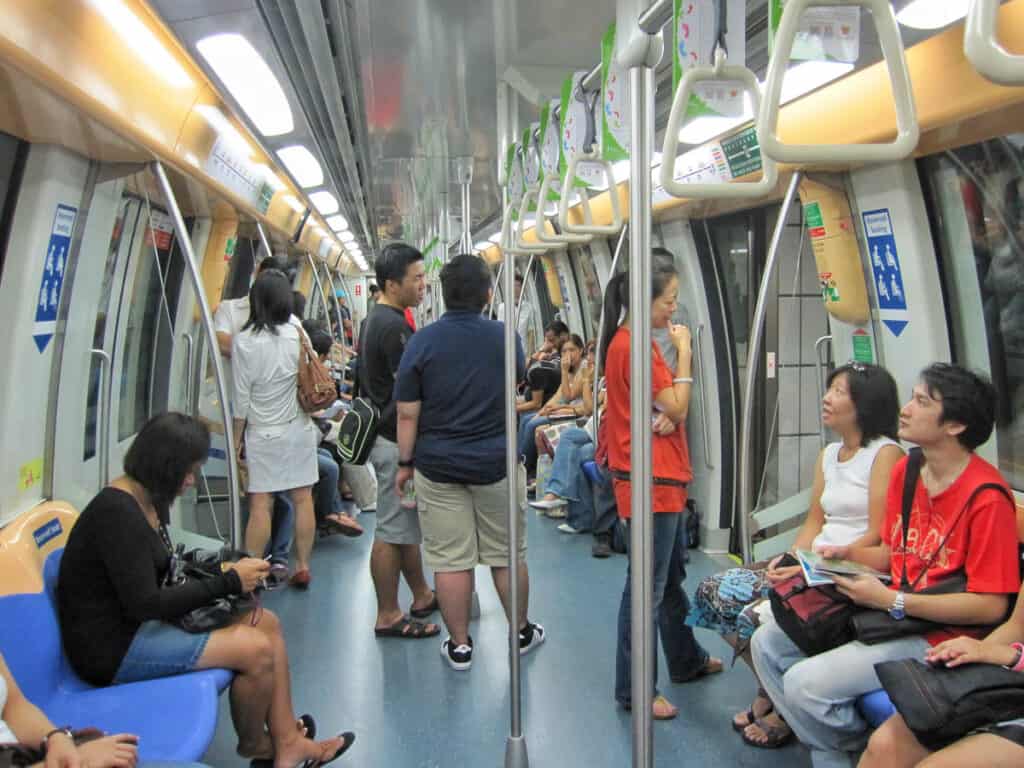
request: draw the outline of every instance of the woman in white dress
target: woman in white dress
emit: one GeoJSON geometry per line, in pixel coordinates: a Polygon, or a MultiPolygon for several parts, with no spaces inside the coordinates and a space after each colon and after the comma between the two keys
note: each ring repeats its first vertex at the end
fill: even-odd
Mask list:
{"type": "Polygon", "coordinates": [[[309,567],[316,526],[311,488],[318,480],[317,450],[320,434],[310,417],[300,408],[297,398],[297,382],[301,327],[292,317],[292,288],[284,274],[277,270],[266,270],[256,279],[251,292],[251,310],[249,320],[233,341],[232,359],[235,392],[234,423],[236,442],[241,446],[244,432],[244,448],[239,448],[248,469],[249,518],[245,535],[246,550],[256,556],[262,555],[271,534],[271,511],[274,492],[289,491],[295,508],[296,569],[290,580],[293,586],[307,588],[311,579],[309,567]]]}

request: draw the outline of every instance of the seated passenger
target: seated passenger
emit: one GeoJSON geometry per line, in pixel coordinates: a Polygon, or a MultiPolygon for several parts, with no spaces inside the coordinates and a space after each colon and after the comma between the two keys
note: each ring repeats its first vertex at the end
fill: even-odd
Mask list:
{"type": "MultiPolygon", "coordinates": [[[[828,389],[822,401],[822,422],[840,438],[823,449],[817,460],[808,513],[790,551],[819,548],[829,545],[876,546],[886,511],[886,498],[893,467],[904,454],[895,439],[898,427],[899,407],[896,383],[884,368],[852,362],[833,371],[828,378],[828,389]]],[[[704,579],[694,594],[694,607],[687,621],[693,626],[716,630],[725,636],[750,665],[746,644],[757,625],[751,607],[769,594],[771,586],[799,573],[799,566],[776,567],[781,555],[763,567],[731,569],[704,579]]],[[[761,688],[749,709],[733,718],[733,726],[750,745],[772,748],[783,745],[793,733],[772,711],[773,706],[761,688]]]]}
{"type": "MultiPolygon", "coordinates": [[[[659,411],[653,423],[652,467],[655,480],[653,495],[653,634],[660,634],[673,681],[684,682],[722,670],[722,663],[699,645],[691,627],[684,625],[689,603],[681,582],[685,579],[683,514],[686,508],[687,484],[692,478],[685,428],[692,382],[690,333],[687,327],[670,323],[676,310],[679,280],[672,255],[661,247],[652,249],[651,326],[667,328],[678,354],[675,371],[670,371],[656,344],[652,341],[652,399],[659,411]]],[[[607,414],[604,421],[607,431],[608,462],[619,516],[628,524],[631,517],[630,361],[631,338],[628,320],[618,325],[619,318],[628,318],[629,301],[628,274],[622,273],[609,282],[604,303],[605,333],[601,341],[607,381],[607,414]]],[[[615,699],[628,710],[635,704],[652,707],[655,720],[676,718],[679,710],[655,690],[654,702],[632,702],[631,627],[631,560],[619,607],[615,691],[615,699]]],[[[657,681],[657,664],[655,660],[655,685],[657,681]]]]}
{"type": "Polygon", "coordinates": [[[560,351],[560,372],[558,389],[548,397],[544,404],[535,415],[527,416],[520,425],[518,450],[520,456],[524,458],[528,476],[535,475],[538,455],[535,443],[537,428],[550,423],[554,419],[570,419],[582,415],[583,400],[582,394],[587,378],[583,355],[584,347],[582,340],[578,335],[572,334],[563,344],[560,351]]]}
{"type": "MultiPolygon", "coordinates": [[[[137,763],[137,736],[121,734],[93,739],[78,743],[67,730],[54,726],[44,713],[24,696],[4,660],[0,654],[0,765],[11,765],[5,761],[3,746],[17,744],[29,747],[38,747],[42,755],[29,758],[42,757],[46,768],[66,768],[83,765],[93,768],[133,768],[137,763]]],[[[41,768],[44,764],[40,762],[34,765],[41,768]]]]}
{"type": "Polygon", "coordinates": [[[962,368],[938,362],[924,370],[910,400],[901,410],[899,438],[921,446],[924,461],[916,490],[904,549],[901,503],[907,460],[902,458],[894,468],[888,492],[880,545],[873,547],[825,546],[823,556],[848,558],[892,575],[890,586],[874,577],[834,578],[839,589],[856,604],[863,607],[936,622],[941,628],[921,636],[913,635],[869,645],[856,640],[808,659],[775,622],[761,626],[753,635],[751,649],[756,672],[776,709],[811,752],[814,767],[848,766],[867,740],[867,725],[856,708],[857,697],[881,687],[873,665],[884,661],[923,656],[929,648],[962,634],[981,637],[980,626],[997,624],[1006,617],[1010,596],[1020,588],[1015,507],[997,491],[983,490],[971,500],[972,492],[984,483],[1005,483],[998,470],[973,452],[988,439],[993,429],[995,392],[990,382],[962,368]],[[906,594],[899,590],[905,568],[907,579],[919,591],[963,570],[967,578],[967,592],[952,594],[906,594]]]}
{"type": "MultiPolygon", "coordinates": [[[[468,632],[476,565],[488,566],[510,623],[517,622],[520,654],[533,650],[546,640],[544,628],[528,620],[529,578],[526,562],[525,504],[520,506],[519,581],[518,616],[508,615],[510,582],[508,563],[512,544],[508,524],[509,481],[524,482],[524,478],[507,477],[506,450],[504,359],[504,332],[502,324],[482,317],[481,311],[490,298],[491,274],[484,261],[476,256],[462,253],[445,265],[440,276],[446,313],[412,337],[405,347],[395,384],[395,396],[398,406],[398,493],[403,493],[415,470],[415,489],[426,562],[435,572],[436,595],[449,636],[442,644],[442,655],[455,670],[467,670],[472,664],[473,642],[468,632]],[[465,354],[472,347],[478,354],[465,354]]],[[[524,355],[517,339],[517,367],[521,372],[524,355]]]]}
{"type": "MultiPolygon", "coordinates": [[[[977,729],[963,738],[933,754],[920,744],[901,716],[896,713],[872,735],[857,768],[911,768],[918,766],[929,768],[987,768],[1024,765],[1024,718],[988,725],[977,729]]],[[[1021,672],[1024,667],[1019,646],[1024,640],[1024,594],[1019,594],[1012,616],[983,640],[962,636],[944,642],[927,650],[925,660],[931,663],[953,668],[968,664],[982,664],[997,665],[1021,672]]]]}
{"type": "Polygon", "coordinates": [[[538,362],[550,360],[558,357],[561,347],[570,335],[570,331],[567,325],[561,321],[555,320],[546,327],[544,335],[544,342],[541,346],[529,359],[528,366],[532,366],[538,362]]]}
{"type": "Polygon", "coordinates": [[[287,652],[279,621],[271,611],[258,609],[237,617],[233,625],[207,633],[188,633],[171,622],[218,597],[253,592],[269,572],[266,561],[249,557],[227,566],[219,578],[165,587],[173,545],[166,528],[170,507],[176,497],[192,486],[210,447],[209,431],[198,421],[180,413],[163,413],[144,425],[124,458],[125,473],[98,494],[84,510],[69,534],[58,577],[57,600],[64,649],[75,672],[92,685],[105,686],[212,668],[226,668],[236,672],[230,691],[232,717],[238,736],[237,753],[246,758],[272,760],[274,768],[322,765],[349,749],[355,737],[350,732],[318,743],[306,738],[293,713],[287,652]]]}

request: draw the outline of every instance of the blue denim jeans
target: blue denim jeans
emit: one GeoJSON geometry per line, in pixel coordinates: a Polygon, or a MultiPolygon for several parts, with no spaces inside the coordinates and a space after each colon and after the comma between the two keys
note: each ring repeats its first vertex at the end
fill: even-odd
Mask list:
{"type": "Polygon", "coordinates": [[[323,448],[318,448],[317,454],[319,478],[313,489],[315,518],[319,524],[330,514],[340,514],[342,510],[342,502],[338,488],[340,473],[339,465],[329,451],[323,448]]]}
{"type": "MultiPolygon", "coordinates": [[[[684,681],[696,677],[709,658],[708,652],[697,642],[692,629],[684,624],[689,608],[689,601],[682,586],[686,574],[682,556],[684,547],[683,536],[685,513],[658,513],[653,515],[654,590],[653,603],[654,624],[651,634],[651,647],[647,650],[653,660],[655,691],[658,677],[657,637],[659,633],[668,663],[670,676],[675,681],[684,681]]],[[[631,705],[631,581],[632,559],[631,555],[618,616],[618,638],[616,664],[615,698],[623,705],[631,705]]]]}
{"type": "Polygon", "coordinates": [[[529,474],[533,475],[536,471],[538,456],[535,441],[535,435],[537,428],[546,425],[551,421],[548,417],[534,414],[528,414],[521,420],[518,438],[518,454],[525,459],[525,465],[529,474]]]}
{"type": "Polygon", "coordinates": [[[598,471],[602,478],[602,482],[586,484],[592,495],[593,522],[592,529],[595,537],[611,535],[618,519],[616,502],[614,494],[610,472],[604,467],[598,464],[598,471]]]}
{"type": "Polygon", "coordinates": [[[594,523],[594,500],[590,483],[580,467],[583,462],[593,460],[595,448],[588,432],[579,428],[569,428],[562,433],[553,459],[552,470],[544,490],[569,501],[567,513],[567,523],[578,531],[590,531],[594,523]]]}
{"type": "Polygon", "coordinates": [[[871,646],[855,641],[814,657],[806,657],[777,624],[772,622],[759,627],[752,636],[751,651],[756,671],[777,712],[783,717],[803,744],[809,748],[814,768],[850,768],[856,764],[857,754],[866,745],[868,726],[856,707],[857,697],[882,687],[873,666],[880,662],[908,658],[922,658],[928,646],[927,640],[919,636],[903,638],[871,646]]]}

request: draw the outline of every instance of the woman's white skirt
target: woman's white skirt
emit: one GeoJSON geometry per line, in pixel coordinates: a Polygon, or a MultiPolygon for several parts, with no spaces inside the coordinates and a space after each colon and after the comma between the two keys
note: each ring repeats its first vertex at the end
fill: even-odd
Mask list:
{"type": "Polygon", "coordinates": [[[245,435],[245,451],[249,477],[247,490],[251,493],[277,492],[314,485],[318,479],[317,448],[321,432],[307,415],[301,414],[286,424],[267,426],[247,425],[245,435]]]}

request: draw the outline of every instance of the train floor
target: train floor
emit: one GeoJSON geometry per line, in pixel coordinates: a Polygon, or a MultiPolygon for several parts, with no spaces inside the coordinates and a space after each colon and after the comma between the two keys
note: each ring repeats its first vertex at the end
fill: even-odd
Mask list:
{"type": "MultiPolygon", "coordinates": [[[[308,593],[289,589],[267,596],[265,603],[281,616],[287,638],[296,711],[314,713],[322,734],[353,730],[358,741],[337,764],[367,768],[495,767],[503,765],[509,715],[507,625],[488,573],[476,572],[482,616],[471,627],[475,648],[471,671],[452,671],[439,654],[440,638],[418,640],[376,639],[372,631],[376,607],[368,563],[374,515],[360,517],[367,533],[359,539],[332,538],[318,542],[313,559],[314,580],[308,593]]],[[[538,517],[528,514],[531,619],[545,625],[548,642],[522,660],[523,722],[531,766],[605,766],[619,768],[630,765],[631,717],[612,700],[617,610],[625,575],[625,555],[601,561],[590,557],[591,536],[559,533],[556,521],[538,517]]],[[[725,673],[683,685],[668,685],[663,656],[660,665],[663,691],[682,711],[675,721],[655,723],[655,766],[672,766],[809,766],[807,752],[795,744],[773,752],[746,746],[730,726],[730,717],[750,703],[754,689],[753,677],[742,662],[730,670],[731,649],[714,633],[696,630],[701,644],[728,663],[725,673]]],[[[217,733],[204,762],[216,768],[247,765],[236,755],[227,697],[223,695],[217,733]]],[[[721,566],[704,554],[692,549],[687,581],[689,588],[721,566]]],[[[411,598],[403,584],[402,603],[407,606],[411,598]]]]}

